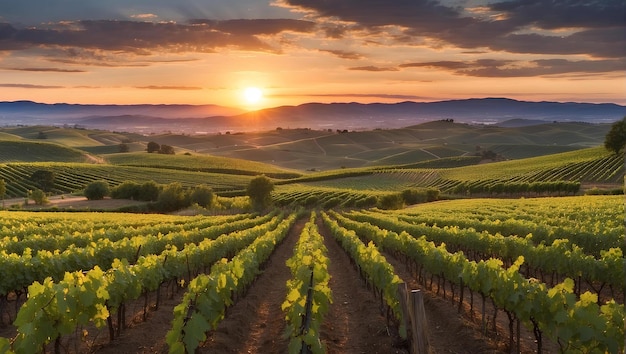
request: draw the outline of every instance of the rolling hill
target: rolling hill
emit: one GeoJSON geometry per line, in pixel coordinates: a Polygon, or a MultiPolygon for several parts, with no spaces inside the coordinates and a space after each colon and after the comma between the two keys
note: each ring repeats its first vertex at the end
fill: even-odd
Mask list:
{"type": "Polygon", "coordinates": [[[6,125],[27,124],[68,125],[116,131],[130,131],[144,133],[154,133],[171,132],[188,134],[269,130],[281,127],[286,129],[301,128],[342,130],[369,130],[377,128],[400,128],[434,120],[453,119],[458,122],[491,124],[508,121],[510,125],[529,124],[518,120],[533,120],[537,122],[571,122],[576,121],[600,123],[613,122],[626,115],[626,107],[614,104],[603,104],[518,101],[504,98],[485,98],[431,102],[404,102],[388,104],[376,103],[369,104],[353,103],[309,103],[296,106],[282,106],[250,112],[243,112],[237,109],[212,105],[96,105],[44,104],[27,101],[0,102],[0,123],[6,125]]]}

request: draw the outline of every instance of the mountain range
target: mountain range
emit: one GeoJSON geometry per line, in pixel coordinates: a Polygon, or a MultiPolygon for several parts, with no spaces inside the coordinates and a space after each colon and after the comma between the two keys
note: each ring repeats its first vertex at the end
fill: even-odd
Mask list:
{"type": "Polygon", "coordinates": [[[359,130],[399,128],[435,120],[453,120],[457,122],[480,124],[497,124],[516,126],[539,124],[548,121],[575,121],[593,123],[611,123],[626,116],[626,106],[609,103],[598,104],[569,102],[532,102],[501,98],[483,98],[419,103],[410,101],[390,104],[380,103],[363,104],[359,103],[309,103],[296,106],[284,106],[249,112],[234,108],[215,105],[97,105],[65,104],[46,104],[27,101],[0,102],[0,125],[69,125],[95,129],[149,133],[167,132],[193,134],[263,130],[270,130],[278,128],[301,128],[343,130],[359,130]]]}

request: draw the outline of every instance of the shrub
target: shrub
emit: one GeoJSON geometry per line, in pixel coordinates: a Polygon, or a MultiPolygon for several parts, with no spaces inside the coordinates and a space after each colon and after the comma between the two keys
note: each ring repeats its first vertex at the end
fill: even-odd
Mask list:
{"type": "Polygon", "coordinates": [[[109,195],[109,191],[110,193],[108,182],[103,180],[95,181],[88,184],[85,189],[84,192],[85,197],[89,200],[102,200],[105,196],[109,195]]]}
{"type": "Polygon", "coordinates": [[[139,198],[140,190],[141,186],[134,182],[130,181],[126,181],[111,189],[111,193],[110,194],[112,198],[117,199],[129,199],[138,200],[139,198]]]}
{"type": "Polygon", "coordinates": [[[190,205],[188,196],[186,192],[183,188],[181,183],[177,182],[169,184],[165,186],[159,195],[156,206],[158,210],[163,211],[174,211],[190,205]]]}
{"type": "Polygon", "coordinates": [[[379,200],[379,205],[381,209],[399,209],[403,207],[404,207],[404,201],[401,195],[402,194],[398,194],[394,193],[395,194],[389,194],[382,196],[379,200]]]}
{"type": "Polygon", "coordinates": [[[143,201],[156,201],[158,200],[161,189],[157,183],[153,181],[149,181],[144,183],[140,186],[138,195],[136,199],[143,201]]]}
{"type": "Polygon", "coordinates": [[[272,201],[271,193],[274,189],[274,185],[272,181],[268,178],[263,175],[255,178],[250,181],[248,185],[246,190],[247,194],[250,198],[254,208],[258,210],[261,210],[271,205],[272,201]]]}
{"type": "Polygon", "coordinates": [[[48,200],[45,192],[40,189],[34,189],[30,194],[30,198],[34,200],[36,205],[43,205],[49,202],[48,201],[48,200]]]}
{"type": "Polygon", "coordinates": [[[192,204],[195,203],[202,207],[207,208],[211,206],[213,202],[214,194],[212,188],[206,185],[199,185],[193,189],[190,195],[190,201],[192,204]]]}

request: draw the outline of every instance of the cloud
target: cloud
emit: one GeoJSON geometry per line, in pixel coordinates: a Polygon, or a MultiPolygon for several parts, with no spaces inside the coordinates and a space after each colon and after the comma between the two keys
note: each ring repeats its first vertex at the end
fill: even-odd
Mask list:
{"type": "Polygon", "coordinates": [[[387,67],[367,66],[363,66],[361,67],[354,67],[348,68],[348,70],[361,71],[379,72],[390,71],[397,71],[400,69],[392,67],[387,67]]]}
{"type": "Polygon", "coordinates": [[[623,27],[625,22],[624,13],[624,0],[560,0],[556,1],[534,0],[511,0],[509,1],[496,2],[486,5],[493,11],[502,12],[509,21],[518,25],[531,25],[546,29],[571,28],[590,28],[623,27]]]}
{"type": "Polygon", "coordinates": [[[402,68],[411,68],[420,67],[440,69],[452,72],[458,75],[481,77],[527,77],[555,75],[571,73],[596,74],[610,72],[617,72],[626,70],[626,63],[622,60],[607,59],[605,60],[586,60],[574,61],[563,59],[542,59],[529,61],[482,59],[471,61],[444,61],[408,63],[399,65],[402,68]]]}
{"type": "Polygon", "coordinates": [[[152,85],[148,86],[140,86],[134,87],[140,89],[161,90],[186,90],[184,91],[191,90],[202,90],[202,87],[182,86],[159,86],[152,85]]]}
{"type": "Polygon", "coordinates": [[[0,23],[0,51],[33,48],[58,48],[56,47],[126,52],[144,55],[156,52],[214,52],[220,48],[231,47],[243,50],[272,52],[277,50],[260,39],[257,35],[277,34],[285,31],[298,32],[311,31],[315,24],[309,21],[285,19],[262,19],[260,20],[230,20],[222,21],[194,20],[184,24],[169,22],[157,22],[98,20],[87,20],[64,22],[49,24],[44,27],[17,28],[8,23],[0,23]]]}
{"type": "Polygon", "coordinates": [[[366,98],[404,100],[430,100],[434,97],[419,96],[415,95],[389,94],[380,93],[358,94],[353,93],[341,94],[342,93],[334,94],[314,94],[290,94],[272,95],[271,97],[281,98],[288,97],[304,97],[335,98],[366,98]]]}
{"type": "Polygon", "coordinates": [[[154,14],[149,13],[151,14],[145,13],[147,14],[138,14],[129,16],[132,18],[141,19],[148,19],[157,18],[158,16],[154,14]]]}
{"type": "Polygon", "coordinates": [[[356,60],[364,58],[365,57],[361,54],[356,52],[341,50],[331,50],[321,49],[318,51],[322,52],[326,52],[334,55],[340,58],[345,59],[356,60]]]}
{"type": "Polygon", "coordinates": [[[4,84],[0,83],[0,87],[9,88],[16,88],[37,89],[56,89],[65,88],[64,86],[44,85],[24,84],[10,84],[8,83],[4,84]]]}
{"type": "Polygon", "coordinates": [[[2,70],[6,70],[14,71],[35,72],[47,72],[68,73],[82,73],[87,71],[76,69],[70,69],[48,68],[6,68],[2,70]]]}
{"type": "Polygon", "coordinates": [[[307,0],[283,0],[278,4],[300,11],[314,14],[320,22],[325,20],[335,23],[339,20],[354,26],[359,26],[373,33],[385,33],[382,29],[394,26],[402,30],[405,36],[397,37],[405,42],[411,38],[427,38],[432,45],[450,44],[465,49],[482,50],[486,48],[514,53],[555,54],[587,54],[595,57],[614,58],[626,56],[626,21],[624,17],[623,0],[561,0],[557,1],[527,0],[493,1],[486,8],[472,13],[462,8],[447,6],[440,0],[403,0],[390,3],[377,0],[341,0],[329,1],[307,0]]]}

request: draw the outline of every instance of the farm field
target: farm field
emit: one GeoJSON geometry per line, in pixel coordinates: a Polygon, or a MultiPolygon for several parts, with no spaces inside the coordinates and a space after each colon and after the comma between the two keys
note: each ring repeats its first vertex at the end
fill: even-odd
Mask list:
{"type": "Polygon", "coordinates": [[[624,350],[625,212],[623,194],[624,182],[624,158],[598,146],[606,126],[558,124],[518,128],[478,127],[448,122],[433,122],[403,129],[348,132],[279,129],[269,132],[220,134],[214,136],[140,135],[53,127],[3,128],[0,140],[0,179],[6,182],[6,210],[0,210],[0,272],[12,276],[0,278],[0,353],[71,353],[298,352],[304,346],[316,353],[408,353],[406,317],[397,291],[399,285],[423,291],[428,322],[427,335],[433,352],[612,353],[624,350]],[[161,191],[174,184],[187,191],[201,185],[214,191],[213,206],[192,206],[169,215],[119,213],[114,210],[156,211],[147,207],[156,202],[130,199],[85,200],[84,187],[99,180],[114,188],[130,183],[153,183],[161,191]],[[272,206],[258,212],[246,195],[249,182],[262,173],[273,183],[272,206]],[[32,177],[39,171],[51,172],[55,179],[47,191],[52,201],[44,205],[20,205],[41,184],[32,177]],[[149,140],[174,146],[175,155],[145,153],[149,140]],[[129,152],[120,152],[119,145],[126,144],[129,152]]]}
{"type": "MultiPolygon", "coordinates": [[[[395,211],[371,210],[272,213],[264,216],[252,214],[194,217],[108,213],[53,213],[3,212],[1,272],[17,276],[2,281],[2,349],[36,353],[46,347],[53,351],[95,350],[103,353],[124,350],[140,352],[194,351],[257,351],[281,352],[302,342],[334,352],[359,352],[363,347],[379,353],[403,352],[398,325],[401,314],[395,289],[401,281],[424,290],[435,305],[430,311],[448,311],[444,326],[460,326],[464,320],[474,324],[464,330],[477,338],[454,342],[450,335],[441,341],[440,325],[429,328],[436,351],[475,346],[476,350],[502,351],[517,346],[524,352],[602,348],[611,353],[623,346],[624,291],[623,224],[623,196],[588,196],[513,200],[460,200],[425,204],[395,211]],[[312,328],[319,329],[301,338],[296,330],[288,339],[281,336],[287,328],[298,328],[300,317],[287,316],[289,304],[304,306],[311,270],[320,296],[313,295],[312,328]],[[290,275],[288,264],[304,268],[290,275]],[[490,317],[481,317],[481,306],[486,306],[490,317]],[[298,250],[315,241],[322,246],[298,250]],[[539,338],[532,338],[533,329],[544,334],[539,338]],[[480,341],[480,327],[489,332],[480,341]],[[359,329],[351,327],[358,323],[369,323],[359,329]],[[481,295],[490,301],[481,305],[481,295]]],[[[433,312],[432,323],[443,322],[433,312]]]]}

